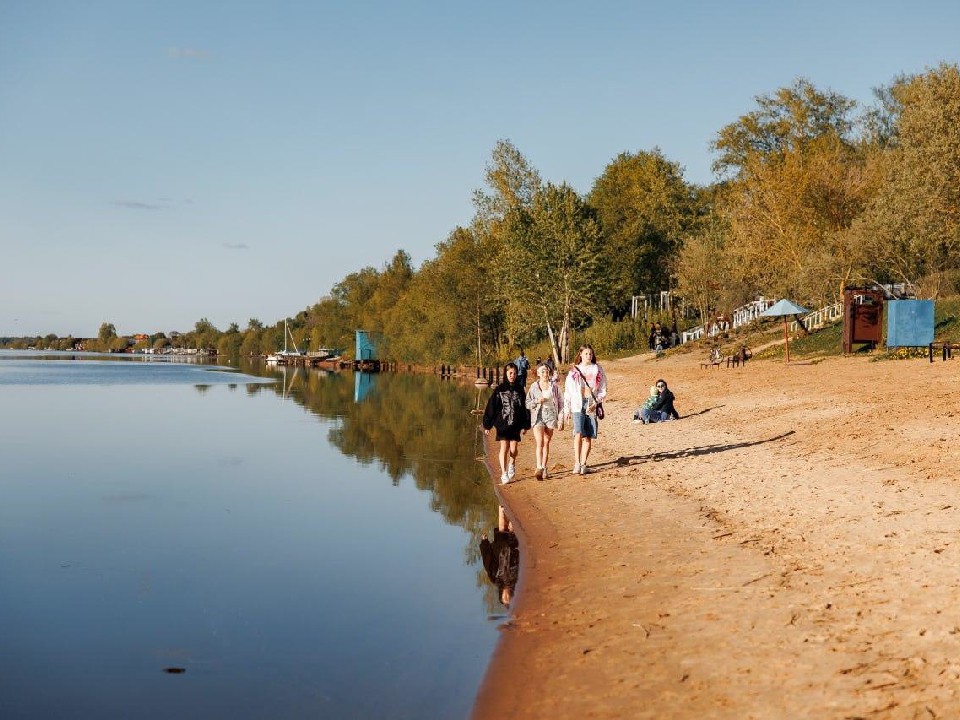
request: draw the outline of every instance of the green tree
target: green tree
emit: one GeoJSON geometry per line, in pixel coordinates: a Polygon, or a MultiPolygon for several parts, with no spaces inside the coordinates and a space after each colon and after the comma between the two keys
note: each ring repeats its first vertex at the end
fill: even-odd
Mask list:
{"type": "Polygon", "coordinates": [[[603,251],[609,307],[622,313],[628,309],[632,295],[658,292],[669,287],[674,258],[679,248],[681,238],[688,232],[695,218],[694,191],[684,182],[680,165],[667,160],[658,148],[650,152],[623,153],[609,163],[594,185],[587,199],[590,205],[597,210],[604,237],[603,251]]]}
{"type": "Polygon", "coordinates": [[[110,343],[117,337],[117,332],[114,324],[105,322],[101,324],[98,333],[98,339],[105,347],[109,347],[110,343]]]}
{"type": "Polygon", "coordinates": [[[477,219],[483,224],[502,220],[511,209],[518,206],[530,206],[542,186],[539,174],[516,147],[508,139],[501,139],[496,144],[492,152],[491,160],[486,166],[485,177],[490,194],[478,189],[474,194],[474,203],[477,213],[477,219]]]}
{"type": "Polygon", "coordinates": [[[572,330],[585,322],[602,307],[604,298],[601,268],[602,238],[599,225],[590,207],[566,184],[558,186],[549,183],[534,197],[530,207],[516,206],[508,213],[505,224],[507,241],[500,270],[507,286],[507,319],[517,337],[528,342],[545,329],[558,364],[570,360],[569,338],[572,330]]]}
{"type": "Polygon", "coordinates": [[[195,323],[192,340],[192,346],[198,349],[216,348],[221,333],[205,316],[195,323]]]}

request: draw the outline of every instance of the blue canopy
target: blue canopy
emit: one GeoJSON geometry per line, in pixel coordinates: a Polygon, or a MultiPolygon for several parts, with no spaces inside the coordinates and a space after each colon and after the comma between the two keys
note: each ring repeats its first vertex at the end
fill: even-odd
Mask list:
{"type": "Polygon", "coordinates": [[[771,317],[806,313],[810,311],[786,299],[782,299],[766,310],[759,315],[771,317]]]}

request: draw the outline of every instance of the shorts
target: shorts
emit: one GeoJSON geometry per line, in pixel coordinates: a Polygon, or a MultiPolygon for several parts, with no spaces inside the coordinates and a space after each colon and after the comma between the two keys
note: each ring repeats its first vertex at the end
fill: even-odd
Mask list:
{"type": "Polygon", "coordinates": [[[496,429],[496,441],[515,441],[519,442],[521,439],[521,429],[509,428],[504,430],[496,429]]]}
{"type": "Polygon", "coordinates": [[[573,434],[589,438],[597,438],[597,423],[595,417],[583,412],[574,412],[572,415],[573,434]]]}

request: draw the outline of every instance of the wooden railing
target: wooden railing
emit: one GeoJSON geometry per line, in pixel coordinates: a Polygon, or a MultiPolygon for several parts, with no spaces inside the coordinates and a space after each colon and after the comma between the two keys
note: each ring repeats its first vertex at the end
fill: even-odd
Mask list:
{"type": "MultiPolygon", "coordinates": [[[[757,300],[735,309],[731,316],[733,320],[729,323],[713,323],[708,331],[703,325],[681,332],[681,343],[692,341],[715,336],[726,330],[737,328],[755,321],[765,310],[773,305],[775,301],[761,298],[757,300]]],[[[809,330],[820,328],[843,317],[843,302],[838,302],[807,314],[802,318],[805,327],[809,330]]],[[[797,332],[799,328],[796,319],[789,326],[791,332],[797,332]]]]}
{"type": "MultiPolygon", "coordinates": [[[[834,304],[809,313],[802,318],[805,327],[809,330],[822,328],[827,324],[842,318],[843,314],[843,302],[838,302],[834,304]]],[[[800,329],[797,320],[790,323],[789,328],[791,332],[796,332],[800,329]]]]}

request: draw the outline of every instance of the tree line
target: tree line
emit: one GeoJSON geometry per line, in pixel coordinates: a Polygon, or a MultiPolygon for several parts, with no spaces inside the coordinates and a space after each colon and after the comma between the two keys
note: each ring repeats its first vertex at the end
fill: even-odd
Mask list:
{"type": "MultiPolygon", "coordinates": [[[[713,141],[715,181],[705,187],[684,181],[683,168],[656,149],[622,153],[610,161],[584,196],[565,183],[546,182],[510,140],[499,140],[485,169],[486,186],[473,194],[474,216],[436,245],[436,254],[416,269],[403,249],[379,269],[369,266],[345,276],[325,297],[288,320],[295,338],[306,346],[352,348],[355,328],[383,334],[382,356],[405,362],[494,363],[515,356],[517,347],[535,347],[566,363],[574,341],[590,341],[602,353],[644,346],[647,326],[629,317],[632,297],[670,290],[701,322],[758,297],[785,297],[815,308],[839,299],[845,285],[902,282],[916,287],[918,296],[934,298],[955,292],[960,268],[960,69],[945,62],[918,74],[899,76],[877,90],[868,107],[803,79],[755,99],[755,107],[718,131],[713,141]]],[[[180,340],[239,354],[268,353],[283,345],[283,320],[268,328],[253,318],[242,331],[235,323],[223,333],[203,319],[180,340]]],[[[643,320],[686,324],[686,317],[647,317],[643,320]]],[[[98,344],[117,342],[102,332],[98,344]]],[[[173,341],[166,336],[148,340],[155,344],[173,341]]]]}

